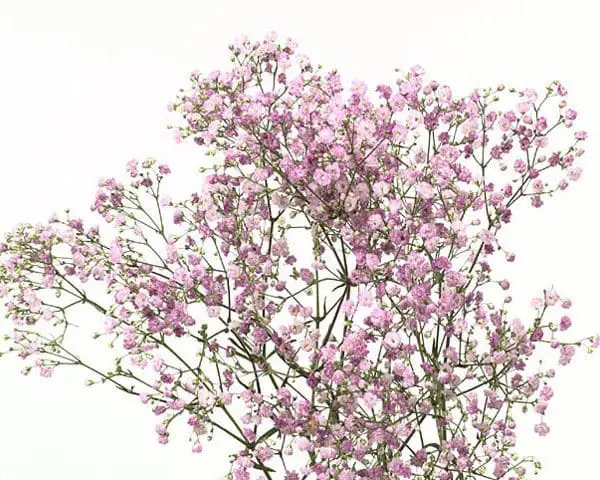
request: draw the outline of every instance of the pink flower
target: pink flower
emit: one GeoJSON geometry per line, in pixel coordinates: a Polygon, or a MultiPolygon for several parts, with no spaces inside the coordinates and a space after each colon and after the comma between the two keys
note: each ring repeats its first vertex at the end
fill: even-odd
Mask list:
{"type": "Polygon", "coordinates": [[[375,270],[379,267],[380,261],[379,256],[375,254],[370,253],[366,255],[366,264],[369,269],[373,271],[375,270]]]}
{"type": "Polygon", "coordinates": [[[535,412],[540,414],[543,415],[545,414],[546,409],[548,405],[546,401],[540,401],[535,405],[534,410],[535,412]]]}
{"type": "Polygon", "coordinates": [[[325,460],[330,460],[336,458],[338,454],[335,448],[329,447],[320,447],[318,453],[319,451],[320,456],[325,460]]]}
{"type": "Polygon", "coordinates": [[[353,80],[351,86],[351,90],[352,94],[359,96],[362,96],[366,94],[368,88],[365,82],[358,80],[353,80]]]}
{"type": "Polygon", "coordinates": [[[552,398],[554,394],[553,390],[550,386],[546,385],[542,389],[540,393],[540,398],[544,401],[548,401],[552,398]]]}
{"type": "Polygon", "coordinates": [[[353,316],[355,311],[356,311],[355,305],[353,300],[343,300],[341,308],[341,312],[345,314],[346,316],[351,317],[353,316]]]}
{"type": "Polygon", "coordinates": [[[572,345],[562,345],[560,348],[560,353],[559,364],[562,365],[566,365],[570,363],[575,353],[575,347],[572,345]]]}
{"type": "Polygon", "coordinates": [[[329,174],[324,170],[319,168],[315,171],[314,175],[314,179],[317,184],[324,187],[328,186],[331,182],[331,175],[329,174]]]}
{"type": "Polygon", "coordinates": [[[313,273],[308,269],[306,268],[301,268],[299,272],[299,275],[302,280],[308,284],[312,283],[314,279],[313,273]]]}
{"type": "Polygon", "coordinates": [[[435,193],[433,188],[429,183],[423,182],[421,182],[416,185],[416,190],[419,195],[422,199],[428,200],[432,199],[435,195],[435,193]]]}
{"type": "Polygon", "coordinates": [[[547,305],[555,305],[559,300],[560,299],[554,288],[549,289],[551,290],[546,290],[545,293],[545,301],[547,305]]]}
{"type": "Polygon", "coordinates": [[[569,170],[567,174],[568,178],[572,181],[576,181],[581,177],[582,169],[579,167],[574,167],[570,169],[569,170]]]}
{"type": "Polygon", "coordinates": [[[548,425],[546,423],[542,422],[540,423],[535,425],[534,430],[537,433],[541,436],[545,436],[549,433],[550,429],[548,425]]]}
{"type": "Polygon", "coordinates": [[[369,217],[368,224],[369,227],[372,231],[380,229],[384,224],[383,220],[380,214],[374,214],[369,217]]]}
{"type": "Polygon", "coordinates": [[[518,109],[519,113],[523,114],[530,110],[530,109],[533,105],[531,101],[523,101],[525,102],[520,102],[517,106],[517,111],[518,109]]]}
{"type": "Polygon", "coordinates": [[[354,480],[356,479],[356,475],[353,471],[348,469],[345,469],[340,472],[339,476],[339,480],[354,480]]]}
{"type": "Polygon", "coordinates": [[[540,298],[541,297],[537,297],[533,299],[532,298],[531,304],[532,308],[537,309],[539,309],[543,307],[544,303],[544,299],[540,298]]]}
{"type": "Polygon", "coordinates": [[[304,437],[298,437],[295,442],[296,447],[301,451],[312,451],[314,448],[313,444],[311,441],[304,437]]]}
{"type": "Polygon", "coordinates": [[[322,143],[329,144],[333,141],[335,137],[334,133],[332,129],[328,127],[324,127],[324,128],[320,130],[318,134],[318,138],[322,143]]]}
{"type": "Polygon", "coordinates": [[[134,159],[133,159],[129,161],[128,160],[126,167],[127,170],[131,177],[135,177],[139,174],[137,169],[138,165],[138,161],[134,159]]]}
{"type": "Polygon", "coordinates": [[[194,444],[192,447],[192,452],[197,453],[201,453],[203,449],[202,446],[202,444],[198,443],[194,443],[194,444]]]}
{"type": "Polygon", "coordinates": [[[399,333],[397,332],[388,332],[385,337],[384,340],[384,344],[387,348],[392,349],[396,349],[401,343],[401,338],[399,333]]]}
{"type": "Polygon", "coordinates": [[[571,324],[572,324],[571,320],[569,316],[562,316],[560,320],[559,329],[560,331],[564,331],[570,328],[571,324]]]}
{"type": "Polygon", "coordinates": [[[493,245],[496,239],[493,233],[486,229],[484,229],[479,232],[479,238],[483,243],[485,245],[493,245]]]}
{"type": "Polygon", "coordinates": [[[411,110],[408,114],[406,122],[406,127],[411,130],[413,130],[417,128],[423,121],[423,117],[420,112],[413,110],[411,110]]]}
{"type": "Polygon", "coordinates": [[[171,171],[168,165],[164,164],[162,164],[158,166],[158,169],[161,174],[166,175],[170,173],[171,173],[171,171]]]}
{"type": "Polygon", "coordinates": [[[125,287],[118,290],[115,295],[115,301],[120,304],[126,302],[128,298],[130,293],[130,289],[126,287],[125,287]]]}
{"type": "Polygon", "coordinates": [[[134,303],[136,307],[141,308],[145,307],[148,303],[149,297],[148,293],[144,290],[140,290],[142,291],[138,292],[134,300],[134,303]]]}
{"type": "Polygon", "coordinates": [[[122,250],[117,240],[113,241],[110,248],[109,259],[113,264],[119,263],[122,257],[122,250]]]}

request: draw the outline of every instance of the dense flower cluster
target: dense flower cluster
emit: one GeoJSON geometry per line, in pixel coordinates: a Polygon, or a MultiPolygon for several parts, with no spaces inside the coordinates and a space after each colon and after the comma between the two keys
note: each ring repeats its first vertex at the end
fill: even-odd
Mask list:
{"type": "Polygon", "coordinates": [[[43,225],[19,225],[1,245],[0,292],[14,325],[10,348],[46,377],[57,365],[76,364],[151,406],[157,417],[156,434],[166,444],[171,423],[181,416],[189,424],[194,452],[216,431],[236,441],[228,479],[427,479],[524,478],[533,459],[516,454],[516,409],[539,416],[535,431],[546,436],[545,412],[553,393],[550,383],[555,369],[531,360],[539,353],[561,365],[569,364],[578,346],[598,347],[599,336],[575,342],[568,339],[570,301],[548,286],[523,319],[509,313],[509,281],[492,277],[492,258],[514,261],[516,255],[503,249],[498,231],[511,220],[514,203],[526,196],[533,207],[579,178],[585,131],[572,131],[577,112],[567,107],[565,86],[555,81],[542,93],[496,87],[456,98],[449,86],[426,80],[422,68],[413,67],[393,85],[379,85],[369,97],[367,85],[355,80],[347,93],[337,72],[324,72],[298,53],[294,41],[279,44],[273,34],[256,43],[243,38],[231,46],[232,70],[191,76],[191,84],[169,108],[181,114],[186,124],[175,129],[177,142],[190,137],[218,161],[205,169],[200,190],[176,202],[160,192],[170,168],[152,160],[128,162],[129,184],[112,178],[101,181],[92,209],[113,226],[112,238],[68,215],[43,225]],[[70,313],[87,306],[97,311],[103,327],[95,335],[114,350],[114,368],[106,372],[86,361],[69,339],[70,313]],[[553,130],[566,145],[560,149],[549,142],[553,130]]]}

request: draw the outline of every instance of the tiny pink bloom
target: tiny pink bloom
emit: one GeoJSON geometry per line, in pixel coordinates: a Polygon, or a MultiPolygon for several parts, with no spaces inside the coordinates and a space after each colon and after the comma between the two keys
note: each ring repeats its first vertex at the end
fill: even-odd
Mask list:
{"type": "Polygon", "coordinates": [[[338,454],[337,453],[336,449],[331,447],[322,447],[320,448],[319,449],[319,453],[323,459],[328,460],[330,460],[336,458],[338,454]]]}
{"type": "Polygon", "coordinates": [[[538,296],[531,301],[531,304],[532,308],[537,309],[542,308],[544,304],[544,300],[538,296]]]}
{"type": "Polygon", "coordinates": [[[399,346],[401,342],[401,338],[399,333],[397,332],[388,332],[385,337],[384,340],[384,344],[387,348],[391,349],[395,349],[399,346]]]}
{"type": "Polygon", "coordinates": [[[141,308],[145,307],[148,303],[149,297],[148,293],[144,290],[140,290],[142,291],[138,292],[134,300],[134,303],[136,307],[141,308]]]}
{"type": "Polygon", "coordinates": [[[418,193],[423,199],[427,200],[432,199],[435,195],[435,193],[433,188],[429,183],[423,182],[421,182],[416,185],[417,194],[418,193]]]}
{"type": "Polygon", "coordinates": [[[317,184],[324,187],[328,186],[331,182],[331,175],[329,174],[324,170],[319,168],[315,171],[314,175],[314,179],[317,184]]]}
{"type": "Polygon", "coordinates": [[[571,325],[571,321],[570,317],[566,316],[562,316],[560,320],[560,324],[559,327],[560,331],[564,331],[568,329],[571,325]]]}
{"type": "Polygon", "coordinates": [[[545,436],[549,433],[550,429],[548,425],[544,422],[535,425],[534,430],[537,433],[541,436],[545,436]]]}
{"type": "Polygon", "coordinates": [[[130,289],[126,287],[125,287],[118,290],[115,295],[115,301],[120,304],[124,303],[127,300],[130,293],[130,289]]]}
{"type": "Polygon", "coordinates": [[[122,256],[122,250],[117,240],[113,241],[110,248],[109,259],[112,263],[117,263],[121,260],[122,256]]]}
{"type": "Polygon", "coordinates": [[[203,449],[201,444],[199,443],[195,443],[192,447],[192,452],[197,453],[201,453],[203,449]]]}
{"type": "Polygon", "coordinates": [[[371,271],[375,270],[379,267],[380,261],[379,256],[375,254],[370,253],[366,255],[366,262],[367,266],[371,271]]]}
{"type": "Polygon", "coordinates": [[[335,137],[334,133],[332,129],[328,127],[324,127],[323,129],[319,131],[318,136],[319,141],[323,142],[321,143],[329,144],[333,141],[335,137]]]}

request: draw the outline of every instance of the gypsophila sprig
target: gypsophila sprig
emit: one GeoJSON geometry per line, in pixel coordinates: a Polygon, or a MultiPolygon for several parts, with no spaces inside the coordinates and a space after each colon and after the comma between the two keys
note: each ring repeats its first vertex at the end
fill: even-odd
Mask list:
{"type": "Polygon", "coordinates": [[[567,105],[565,86],[555,81],[541,92],[498,87],[478,90],[457,98],[449,86],[426,78],[422,67],[413,67],[393,84],[371,88],[356,80],[346,92],[339,73],[314,66],[291,39],[281,44],[272,33],[261,41],[239,40],[230,46],[232,69],[191,75],[189,87],[168,107],[185,119],[174,129],[176,141],[193,140],[213,158],[203,161],[199,190],[175,200],[161,193],[171,169],[153,159],[127,162],[128,181],[102,179],[92,209],[107,222],[107,233],[65,213],[44,224],[16,226],[1,245],[0,287],[13,328],[6,344],[25,361],[24,374],[33,369],[48,377],[58,365],[74,365],[90,370],[90,383],[109,383],[138,398],[156,414],[156,433],[160,443],[168,443],[172,422],[188,422],[193,452],[217,434],[231,439],[231,479],[413,479],[417,480],[522,479],[540,466],[517,445],[516,422],[529,414],[538,419],[534,431],[543,436],[550,432],[545,415],[553,394],[554,366],[569,364],[578,347],[597,348],[600,337],[568,338],[570,300],[545,284],[527,312],[510,312],[510,281],[494,276],[489,262],[496,258],[514,262],[515,254],[504,249],[501,228],[509,222],[517,200],[539,209],[548,198],[578,179],[586,132],[574,129],[577,113],[567,105]],[[94,339],[105,343],[115,365],[105,371],[85,358],[85,346],[71,340],[74,314],[78,322],[94,323],[94,339]],[[90,308],[97,317],[77,315],[81,308],[90,308]]]}

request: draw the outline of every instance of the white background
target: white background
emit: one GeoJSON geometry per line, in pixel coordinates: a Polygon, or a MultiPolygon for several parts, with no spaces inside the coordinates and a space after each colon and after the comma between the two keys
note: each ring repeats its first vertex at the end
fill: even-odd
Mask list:
{"type": "MultiPolygon", "coordinates": [[[[271,29],[297,40],[301,51],[328,68],[337,67],[346,80],[363,79],[372,84],[395,81],[394,69],[420,63],[435,78],[464,94],[473,88],[503,84],[542,89],[550,80],[561,79],[569,90],[569,101],[581,113],[577,125],[590,131],[582,179],[539,210],[522,210],[503,234],[518,257],[511,271],[514,297],[524,303],[550,284],[573,301],[574,333],[582,336],[600,331],[598,308],[599,237],[598,220],[600,82],[598,16],[594,1],[446,1],[276,1],[171,1],[0,0],[0,230],[6,231],[19,221],[44,221],[52,212],[68,206],[86,217],[99,177],[121,175],[126,160],[153,156],[171,163],[175,175],[186,179],[204,160],[198,146],[174,144],[165,124],[177,121],[166,112],[166,105],[186,83],[193,68],[206,72],[227,66],[229,43],[242,32],[260,38],[271,29]]],[[[185,436],[165,448],[155,443],[153,415],[135,399],[103,387],[85,388],[82,375],[59,371],[53,380],[20,376],[18,362],[1,359],[0,364],[0,480],[74,479],[214,479],[226,463],[219,444],[200,457],[190,454],[185,436]]],[[[579,354],[571,365],[558,371],[554,384],[556,394],[547,412],[552,434],[542,439],[526,431],[520,438],[520,452],[537,455],[543,462],[542,479],[596,478],[600,416],[598,409],[600,356],[579,354]]]]}

